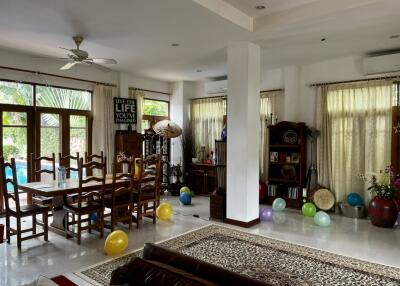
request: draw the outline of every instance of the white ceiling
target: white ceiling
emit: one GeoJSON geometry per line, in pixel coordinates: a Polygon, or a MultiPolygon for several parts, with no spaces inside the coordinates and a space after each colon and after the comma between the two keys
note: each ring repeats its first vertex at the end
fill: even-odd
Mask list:
{"type": "Polygon", "coordinates": [[[388,39],[391,34],[400,34],[400,0],[392,0],[225,0],[228,3],[254,18],[254,33],[244,29],[223,17],[192,1],[186,0],[120,0],[116,1],[102,0],[35,0],[0,0],[0,47],[17,50],[37,56],[63,57],[66,53],[57,47],[74,47],[71,37],[76,34],[86,37],[81,48],[87,50],[92,57],[113,57],[119,62],[114,69],[153,78],[170,81],[179,80],[196,80],[226,74],[226,47],[233,41],[253,41],[262,47],[262,68],[277,67],[293,64],[301,64],[368,51],[400,47],[400,39],[388,39]],[[253,11],[256,4],[266,5],[267,9],[260,11],[253,11]],[[170,47],[173,42],[181,43],[179,47],[170,47]],[[328,39],[324,42],[319,41],[323,37],[328,39]],[[201,69],[200,73],[195,71],[201,69]]]}
{"type": "Polygon", "coordinates": [[[318,0],[226,0],[224,1],[239,9],[245,13],[253,17],[258,17],[270,14],[275,13],[307,4],[318,0]],[[254,9],[257,6],[265,6],[265,9],[261,10],[254,9]]]}

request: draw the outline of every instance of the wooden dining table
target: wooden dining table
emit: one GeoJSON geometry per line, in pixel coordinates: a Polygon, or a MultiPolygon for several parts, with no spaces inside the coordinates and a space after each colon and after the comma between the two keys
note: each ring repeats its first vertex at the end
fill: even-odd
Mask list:
{"type": "MultiPolygon", "coordinates": [[[[50,230],[61,235],[65,235],[65,225],[64,216],[65,212],[63,208],[64,201],[64,197],[78,193],[79,189],[79,184],[78,179],[67,179],[65,187],[58,187],[58,180],[42,182],[32,182],[18,185],[19,190],[23,191],[29,194],[33,194],[48,197],[52,197],[52,203],[53,207],[52,212],[53,216],[53,220],[49,227],[50,230]]],[[[98,190],[101,186],[101,182],[96,182],[92,181],[82,186],[83,191],[86,192],[93,190],[98,190]]],[[[129,186],[130,180],[128,179],[116,180],[116,187],[129,186]]],[[[112,189],[112,175],[106,175],[105,189],[112,189]]]]}

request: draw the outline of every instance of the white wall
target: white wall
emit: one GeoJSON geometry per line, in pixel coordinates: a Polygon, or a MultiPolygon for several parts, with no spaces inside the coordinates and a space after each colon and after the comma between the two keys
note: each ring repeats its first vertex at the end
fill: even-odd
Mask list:
{"type": "MultiPolygon", "coordinates": [[[[171,88],[169,83],[167,82],[146,78],[138,77],[134,75],[124,72],[119,72],[119,83],[120,93],[121,97],[127,97],[129,88],[132,87],[151,90],[167,93],[169,93],[171,88]]],[[[170,101],[170,96],[168,95],[150,92],[146,92],[145,95],[146,97],[156,99],[170,101]]]]}

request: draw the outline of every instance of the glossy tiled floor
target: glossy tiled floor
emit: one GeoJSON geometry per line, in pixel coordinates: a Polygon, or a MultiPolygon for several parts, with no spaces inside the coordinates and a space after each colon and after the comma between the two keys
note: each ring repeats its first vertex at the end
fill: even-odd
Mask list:
{"type": "MultiPolygon", "coordinates": [[[[392,229],[384,229],[373,227],[368,220],[354,220],[332,215],[332,225],[328,228],[320,228],[314,225],[312,219],[305,218],[297,211],[287,210],[275,218],[275,222],[264,222],[250,229],[240,229],[253,233],[263,235],[361,259],[393,266],[400,267],[400,227],[392,229]]],[[[68,240],[61,236],[51,233],[49,243],[44,243],[42,239],[36,239],[24,242],[20,253],[17,249],[15,239],[13,239],[11,245],[5,243],[0,245],[0,285],[20,285],[32,281],[40,274],[47,276],[52,276],[62,273],[69,273],[101,261],[108,258],[103,254],[103,246],[104,240],[94,234],[85,236],[80,247],[74,240],[68,240]]],[[[181,207],[174,196],[171,201],[174,205],[176,214],[171,222],[158,222],[155,226],[149,221],[145,221],[142,228],[132,230],[129,234],[129,250],[139,248],[146,242],[154,242],[167,239],[185,232],[210,223],[208,219],[209,213],[208,208],[209,202],[207,197],[195,197],[192,206],[181,207]],[[201,218],[194,218],[192,214],[198,214],[201,218]]],[[[0,223],[4,223],[4,219],[0,219],[0,223]]],[[[69,274],[72,279],[77,279],[69,274]]]]}

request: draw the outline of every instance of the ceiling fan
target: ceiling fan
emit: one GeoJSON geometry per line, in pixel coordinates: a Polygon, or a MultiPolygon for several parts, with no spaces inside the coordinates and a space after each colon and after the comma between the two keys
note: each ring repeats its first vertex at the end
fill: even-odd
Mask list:
{"type": "Polygon", "coordinates": [[[60,47],[60,49],[66,50],[70,52],[67,58],[62,58],[62,59],[70,61],[59,69],[62,70],[68,70],[77,64],[87,64],[97,68],[105,72],[111,71],[111,69],[99,64],[117,64],[117,61],[113,59],[99,58],[90,58],[88,52],[80,49],[79,47],[83,41],[83,37],[79,36],[74,36],[73,39],[76,45],[76,49],[71,49],[60,47]]]}

